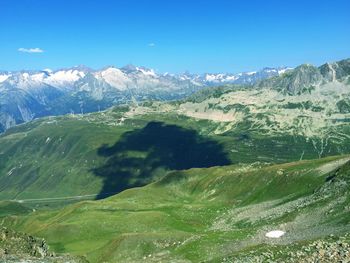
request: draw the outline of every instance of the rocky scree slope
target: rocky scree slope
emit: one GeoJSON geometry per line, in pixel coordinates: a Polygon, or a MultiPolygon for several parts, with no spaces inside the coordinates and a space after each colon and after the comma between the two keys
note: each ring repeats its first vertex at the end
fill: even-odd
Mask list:
{"type": "Polygon", "coordinates": [[[49,247],[44,239],[40,239],[20,232],[18,232],[2,227],[0,230],[0,261],[4,263],[26,262],[41,263],[88,263],[83,257],[72,257],[68,255],[57,255],[54,253],[49,251],[49,247]]]}

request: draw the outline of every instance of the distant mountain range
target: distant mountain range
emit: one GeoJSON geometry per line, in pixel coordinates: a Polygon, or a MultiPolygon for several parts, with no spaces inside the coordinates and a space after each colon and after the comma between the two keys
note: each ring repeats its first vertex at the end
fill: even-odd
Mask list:
{"type": "Polygon", "coordinates": [[[287,67],[271,68],[267,67],[259,71],[246,72],[235,74],[223,73],[219,73],[215,74],[207,73],[201,75],[191,74],[183,74],[177,77],[183,80],[189,80],[193,81],[202,85],[210,86],[222,84],[253,84],[261,80],[280,75],[292,69],[293,68],[287,67]]]}
{"type": "Polygon", "coordinates": [[[183,98],[207,86],[211,86],[227,84],[253,84],[260,80],[280,75],[291,68],[265,68],[259,71],[234,74],[181,74],[160,74],[151,69],[129,65],[121,68],[107,67],[101,70],[93,70],[84,66],[81,66],[53,71],[48,69],[40,71],[24,71],[12,72],[4,71],[0,72],[0,132],[20,123],[26,122],[38,117],[71,113],[84,113],[102,110],[111,106],[132,101],[157,100],[171,100],[183,98]]]}
{"type": "MultiPolygon", "coordinates": [[[[263,79],[249,85],[220,85],[226,83],[227,75],[201,81],[190,76],[160,75],[151,70],[129,66],[121,69],[109,68],[99,71],[77,68],[52,72],[25,72],[13,74],[2,83],[1,97],[8,108],[30,119],[36,117],[30,109],[42,107],[46,110],[42,114],[57,114],[71,110],[95,110],[98,106],[135,100],[127,105],[115,106],[101,112],[40,118],[11,128],[0,135],[0,260],[9,258],[11,262],[23,262],[33,259],[23,254],[32,252],[36,235],[47,240],[47,244],[57,253],[67,253],[86,257],[89,262],[291,262],[334,262],[348,259],[350,244],[350,187],[350,58],[318,67],[306,64],[278,75],[263,79]],[[135,101],[150,98],[165,100],[190,94],[190,90],[195,93],[177,101],[135,101]],[[27,110],[18,104],[22,100],[32,107],[27,110]],[[29,235],[20,235],[9,228],[29,235]],[[284,236],[270,235],[277,232],[284,236]],[[105,199],[96,202],[89,199],[105,199]]],[[[48,246],[40,238],[40,248],[48,246]]],[[[38,262],[49,262],[43,257],[38,262]]]]}
{"type": "MultiPolygon", "coordinates": [[[[163,176],[167,171],[209,167],[231,163],[251,163],[255,162],[282,163],[307,159],[321,158],[326,156],[348,154],[350,150],[350,59],[317,67],[305,64],[278,76],[262,80],[253,85],[224,85],[216,87],[191,86],[201,90],[183,99],[171,102],[149,101],[118,106],[93,114],[68,114],[64,116],[41,118],[9,129],[0,135],[0,200],[90,195],[94,194],[98,198],[136,186],[144,185],[163,176]]],[[[76,105],[85,111],[88,103],[105,101],[106,96],[112,96],[112,85],[119,85],[118,93],[134,92],[128,97],[119,97],[114,103],[122,102],[123,98],[131,99],[141,88],[131,86],[141,82],[141,76],[149,86],[147,90],[157,89],[149,84],[151,79],[168,79],[149,70],[129,67],[121,69],[109,68],[96,72],[81,68],[55,72],[17,73],[17,90],[8,93],[7,104],[9,110],[17,111],[28,120],[38,116],[28,115],[30,111],[18,106],[18,97],[31,104],[28,106],[41,107],[46,104],[47,114],[57,114],[72,109],[76,105]],[[57,77],[76,84],[72,88],[55,84],[57,77]],[[36,83],[43,83],[42,79],[47,79],[47,85],[43,87],[36,83]],[[96,93],[97,87],[101,88],[100,93],[96,93]],[[117,73],[129,78],[123,79],[117,73]]],[[[182,88],[175,84],[166,88],[176,92],[182,88]]],[[[13,81],[13,76],[6,80],[3,84],[13,81]]]]}

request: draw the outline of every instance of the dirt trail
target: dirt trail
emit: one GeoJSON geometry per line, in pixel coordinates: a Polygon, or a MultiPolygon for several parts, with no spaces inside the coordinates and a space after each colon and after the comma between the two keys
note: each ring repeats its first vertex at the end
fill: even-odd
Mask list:
{"type": "Polygon", "coordinates": [[[90,199],[97,196],[107,196],[112,195],[117,193],[97,193],[99,194],[80,195],[75,196],[59,197],[43,198],[25,199],[19,199],[1,200],[3,201],[7,201],[23,203],[34,202],[55,202],[67,200],[89,199],[90,199]]]}

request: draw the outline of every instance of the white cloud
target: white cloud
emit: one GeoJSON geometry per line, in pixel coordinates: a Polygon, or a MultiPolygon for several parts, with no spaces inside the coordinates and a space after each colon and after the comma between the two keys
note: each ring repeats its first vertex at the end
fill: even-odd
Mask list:
{"type": "Polygon", "coordinates": [[[39,48],[19,48],[18,50],[19,52],[30,53],[42,53],[45,51],[39,48]]]}
{"type": "Polygon", "coordinates": [[[149,43],[148,46],[151,47],[155,47],[155,43],[149,43]]]}

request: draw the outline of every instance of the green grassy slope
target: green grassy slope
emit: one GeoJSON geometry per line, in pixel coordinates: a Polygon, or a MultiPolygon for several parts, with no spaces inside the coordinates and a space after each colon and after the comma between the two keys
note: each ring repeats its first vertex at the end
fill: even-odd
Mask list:
{"type": "Polygon", "coordinates": [[[231,164],[259,162],[280,163],[350,153],[350,143],[349,60],[344,60],[317,68],[309,65],[303,65],[278,77],[265,80],[253,87],[232,85],[205,89],[181,101],[132,103],[127,106],[119,106],[103,112],[81,115],[69,115],[58,117],[48,117],[15,127],[0,135],[0,200],[52,198],[85,199],[98,199],[129,188],[141,186],[159,179],[169,171],[231,164]]]}
{"type": "Polygon", "coordinates": [[[264,251],[272,246],[284,251],[280,256],[287,256],[287,252],[294,246],[299,246],[315,239],[333,235],[343,235],[350,231],[349,193],[350,171],[350,156],[338,156],[321,159],[274,165],[263,165],[258,163],[249,165],[236,165],[208,168],[199,168],[170,173],[162,179],[145,187],[130,189],[109,198],[98,201],[86,201],[71,205],[61,210],[34,212],[25,216],[11,216],[2,222],[7,226],[46,238],[49,244],[58,252],[67,252],[78,255],[85,255],[92,262],[201,262],[208,261],[221,262],[224,258],[231,259],[251,251],[264,251]],[[265,233],[276,228],[287,232],[281,239],[271,240],[265,237],[265,233]]]}
{"type": "Polygon", "coordinates": [[[33,211],[32,209],[22,204],[17,202],[1,201],[0,202],[0,218],[3,217],[10,215],[19,215],[26,214],[33,211]]]}
{"type": "Polygon", "coordinates": [[[3,135],[1,139],[1,145],[0,186],[1,190],[0,195],[2,199],[16,199],[36,198],[52,196],[58,197],[79,194],[84,194],[97,193],[102,186],[102,182],[88,171],[95,162],[101,162],[96,153],[96,149],[104,143],[113,143],[126,129],[121,128],[115,129],[93,125],[85,121],[62,120],[58,123],[44,124],[38,121],[38,126],[28,130],[26,125],[17,128],[20,131],[3,135]]]}
{"type": "MultiPolygon", "coordinates": [[[[226,164],[261,162],[280,163],[305,159],[317,158],[320,154],[315,145],[323,143],[298,135],[279,135],[267,134],[257,129],[252,131],[250,122],[240,123],[230,130],[217,134],[222,124],[217,122],[186,117],[175,112],[152,112],[131,116],[124,114],[130,109],[119,107],[105,112],[91,114],[40,119],[11,129],[0,136],[0,200],[65,197],[87,195],[91,198],[101,198],[128,188],[144,185],[161,177],[168,171],[186,169],[194,167],[207,167],[226,164]]],[[[325,147],[322,156],[341,154],[350,151],[348,144],[334,144],[330,141],[325,147]]]]}
{"type": "Polygon", "coordinates": [[[202,136],[195,130],[191,128],[191,122],[182,121],[188,125],[173,125],[174,121],[155,122],[152,118],[131,119],[118,126],[120,119],[119,113],[109,112],[107,118],[104,113],[85,116],[68,116],[49,119],[43,119],[11,129],[0,137],[1,150],[0,155],[0,199],[20,199],[50,197],[68,197],[76,195],[86,195],[95,194],[102,198],[104,193],[114,193],[134,186],[143,185],[153,180],[158,176],[169,170],[227,164],[231,162],[229,158],[222,148],[221,143],[210,136],[202,136]]]}

